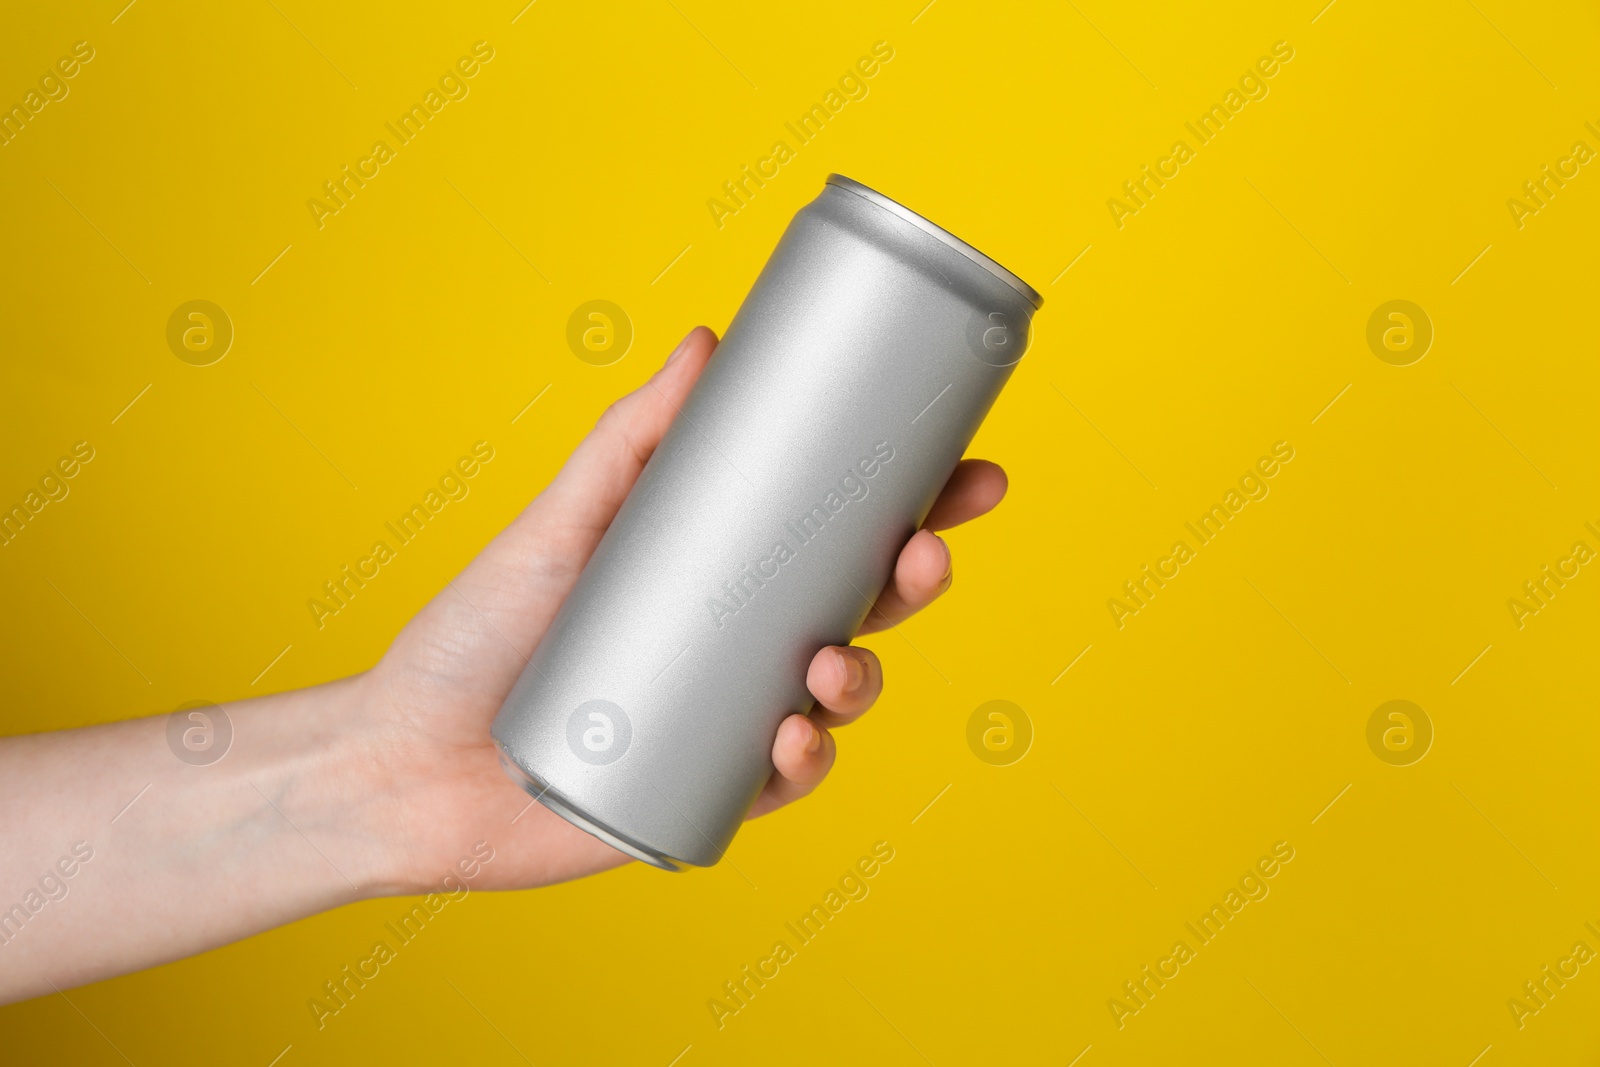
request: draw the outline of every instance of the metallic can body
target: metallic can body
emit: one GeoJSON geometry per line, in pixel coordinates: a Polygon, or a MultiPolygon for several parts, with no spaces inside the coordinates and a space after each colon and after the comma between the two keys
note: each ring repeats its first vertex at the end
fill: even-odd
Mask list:
{"type": "Polygon", "coordinates": [[[772,770],[770,750],[782,719],[813,705],[804,680],[817,649],[849,642],[1024,351],[1038,294],[1009,272],[939,228],[866,187],[834,174],[820,196],[797,214],[496,718],[492,731],[508,773],[545,805],[616,848],[661,867],[709,866],[720,858],[772,770]]]}

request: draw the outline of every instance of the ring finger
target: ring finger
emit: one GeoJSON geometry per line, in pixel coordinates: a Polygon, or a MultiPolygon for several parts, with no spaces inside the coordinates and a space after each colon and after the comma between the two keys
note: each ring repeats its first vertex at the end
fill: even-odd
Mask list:
{"type": "Polygon", "coordinates": [[[883,686],[883,676],[880,660],[869,649],[852,646],[829,646],[818,652],[811,662],[807,677],[807,687],[818,703],[810,715],[818,725],[828,728],[845,725],[857,719],[871,707],[881,693],[883,686]]]}

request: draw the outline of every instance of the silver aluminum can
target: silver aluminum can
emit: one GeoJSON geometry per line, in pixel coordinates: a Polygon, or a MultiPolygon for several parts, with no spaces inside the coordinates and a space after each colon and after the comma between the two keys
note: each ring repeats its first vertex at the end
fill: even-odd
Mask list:
{"type": "Polygon", "coordinates": [[[848,178],[831,174],[821,194],[796,215],[496,718],[492,731],[507,772],[549,809],[629,855],[669,870],[717,863],[772,770],[770,750],[782,719],[811,709],[806,670],[819,648],[850,641],[1028,345],[1031,316],[1042,302],[1037,292],[998,263],[900,204],[848,178]]]}

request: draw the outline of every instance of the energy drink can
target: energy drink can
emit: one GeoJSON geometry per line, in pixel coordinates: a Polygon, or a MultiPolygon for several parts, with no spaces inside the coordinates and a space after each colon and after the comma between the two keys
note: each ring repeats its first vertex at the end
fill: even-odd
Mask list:
{"type": "Polygon", "coordinates": [[[807,667],[820,647],[849,642],[890,577],[899,552],[921,523],[1025,350],[1040,294],[999,264],[914,212],[849,178],[831,174],[821,194],[796,215],[496,718],[492,731],[507,772],[549,809],[629,855],[669,870],[717,863],[772,770],[770,751],[783,718],[810,710],[807,667]]]}

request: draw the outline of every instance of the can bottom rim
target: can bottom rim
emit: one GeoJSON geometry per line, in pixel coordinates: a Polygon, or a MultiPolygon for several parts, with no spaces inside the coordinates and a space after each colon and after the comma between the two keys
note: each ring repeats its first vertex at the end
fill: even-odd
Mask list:
{"type": "Polygon", "coordinates": [[[584,812],[581,808],[563,796],[551,786],[529,772],[501,748],[499,752],[500,763],[509,777],[537,801],[562,818],[614,848],[638,860],[663,870],[681,872],[692,864],[651,848],[631,839],[584,812]]]}

